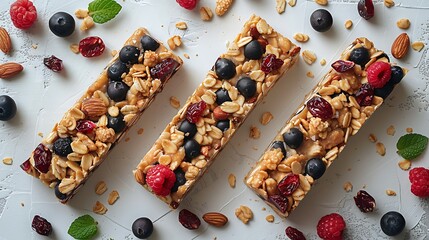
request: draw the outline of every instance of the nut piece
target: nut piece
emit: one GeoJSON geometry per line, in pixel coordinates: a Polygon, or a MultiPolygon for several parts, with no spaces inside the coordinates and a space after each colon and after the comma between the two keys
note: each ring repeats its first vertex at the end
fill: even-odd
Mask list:
{"type": "Polygon", "coordinates": [[[119,193],[115,190],[113,190],[109,195],[108,199],[108,203],[109,205],[113,205],[118,199],[119,197],[119,193]]]}
{"type": "Polygon", "coordinates": [[[390,125],[387,129],[386,131],[388,135],[393,136],[394,136],[394,135],[396,131],[394,126],[392,125],[390,125]]]}
{"type": "Polygon", "coordinates": [[[205,222],[209,224],[217,227],[221,227],[225,225],[228,221],[228,219],[224,214],[216,212],[209,212],[205,214],[202,217],[205,222]]]}
{"type": "Polygon", "coordinates": [[[201,7],[200,10],[200,18],[204,21],[210,21],[212,19],[213,15],[213,14],[212,10],[208,7],[201,7]]]}
{"type": "Polygon", "coordinates": [[[172,36],[172,37],[168,39],[167,43],[169,46],[171,50],[177,49],[175,48],[181,46],[182,43],[181,38],[180,36],[176,35],[172,36]]]}
{"type": "Polygon", "coordinates": [[[314,75],[312,71],[308,71],[306,74],[306,76],[310,78],[314,78],[314,75]]]}
{"type": "Polygon", "coordinates": [[[255,126],[251,126],[250,130],[249,137],[255,139],[259,139],[261,134],[259,129],[255,126]]]}
{"type": "Polygon", "coordinates": [[[1,27],[0,28],[0,50],[6,54],[10,54],[9,53],[11,49],[11,40],[9,35],[6,29],[1,27]]]}
{"type": "Polygon", "coordinates": [[[108,209],[100,202],[98,200],[95,205],[93,207],[93,211],[94,213],[102,215],[106,213],[108,209]]]}
{"type": "Polygon", "coordinates": [[[396,192],[395,191],[391,189],[387,189],[386,192],[387,195],[390,196],[396,196],[396,192]]]}
{"type": "Polygon", "coordinates": [[[405,171],[410,169],[411,165],[411,161],[409,160],[403,160],[398,163],[398,164],[401,169],[405,171]]]}
{"type": "Polygon", "coordinates": [[[13,161],[14,160],[10,157],[5,157],[7,158],[3,158],[3,160],[2,160],[5,165],[12,165],[13,161]]]}
{"type": "Polygon", "coordinates": [[[376,151],[379,155],[384,156],[386,152],[386,150],[384,144],[380,142],[377,142],[376,145],[376,151]]]}
{"type": "Polygon", "coordinates": [[[262,125],[266,125],[273,119],[273,115],[269,112],[264,112],[260,120],[260,121],[262,125]]]}
{"type": "Polygon", "coordinates": [[[276,0],[276,9],[279,14],[283,13],[285,11],[286,5],[286,0],[276,0]]]}
{"type": "Polygon", "coordinates": [[[328,1],[326,0],[315,0],[316,3],[320,5],[324,6],[328,5],[328,1]]]}
{"type": "Polygon", "coordinates": [[[352,20],[347,20],[345,23],[345,27],[346,29],[350,29],[353,25],[353,24],[352,20]]]}
{"type": "Polygon", "coordinates": [[[267,215],[265,219],[266,219],[267,222],[274,222],[274,216],[272,215],[267,215]]]}
{"type": "Polygon", "coordinates": [[[322,66],[325,66],[326,64],[326,59],[322,59],[320,62],[321,67],[322,66]]]}
{"type": "Polygon", "coordinates": [[[245,224],[247,224],[249,220],[251,220],[253,218],[253,214],[252,210],[248,207],[243,205],[239,205],[241,206],[235,210],[235,215],[245,224]]]}
{"type": "Polygon", "coordinates": [[[180,106],[180,100],[173,96],[171,96],[170,99],[170,105],[174,108],[178,109],[180,106]]]}
{"type": "Polygon", "coordinates": [[[231,173],[232,174],[229,174],[228,178],[228,182],[231,188],[235,188],[236,183],[236,179],[235,175],[231,173]]]}
{"type": "Polygon", "coordinates": [[[397,59],[400,59],[404,57],[407,53],[409,48],[410,42],[409,35],[408,37],[407,33],[402,33],[396,38],[392,45],[391,50],[392,55],[397,59]]]}
{"type": "Polygon", "coordinates": [[[296,0],[289,0],[288,3],[291,7],[294,7],[296,4],[296,0]]]}
{"type": "Polygon", "coordinates": [[[377,137],[373,134],[371,133],[368,138],[372,143],[378,142],[377,141],[377,137]]]}
{"type": "Polygon", "coordinates": [[[79,52],[79,45],[77,44],[70,44],[70,49],[73,53],[78,54],[79,54],[80,50],[79,52]]]}
{"type": "Polygon", "coordinates": [[[8,62],[0,65],[0,78],[7,79],[5,78],[10,78],[17,75],[19,73],[23,70],[23,66],[20,64],[12,62],[8,62]]]}
{"type": "Polygon", "coordinates": [[[85,99],[82,103],[81,109],[85,114],[86,115],[90,117],[98,117],[104,115],[107,111],[107,109],[102,99],[91,97],[92,98],[85,99]]]}
{"type": "Polygon", "coordinates": [[[88,17],[85,17],[81,24],[80,29],[82,31],[86,31],[93,27],[94,27],[95,24],[91,16],[86,16],[88,17]]]}
{"type": "Polygon", "coordinates": [[[384,5],[389,8],[394,6],[395,4],[393,0],[384,0],[384,5]]]}
{"type": "Polygon", "coordinates": [[[396,24],[397,24],[397,26],[401,29],[408,29],[410,26],[410,20],[406,18],[401,18],[403,19],[399,19],[396,24]]]}
{"type": "Polygon", "coordinates": [[[305,50],[302,52],[302,56],[304,60],[307,64],[311,65],[315,62],[317,58],[315,54],[311,51],[309,50],[305,50]]]}
{"type": "Polygon", "coordinates": [[[296,33],[293,37],[296,41],[301,42],[307,42],[309,40],[309,36],[305,34],[301,33],[296,33]]]}
{"type": "Polygon", "coordinates": [[[90,15],[88,13],[90,12],[86,9],[79,9],[75,11],[75,14],[76,18],[80,19],[84,19],[86,17],[90,15]]]}
{"type": "Polygon", "coordinates": [[[354,198],[356,205],[361,211],[362,212],[366,213],[369,212],[373,212],[376,206],[376,203],[374,198],[367,192],[363,190],[360,190],[354,198]]]}
{"type": "Polygon", "coordinates": [[[412,133],[413,132],[413,128],[408,127],[407,129],[406,127],[406,132],[408,133],[412,133]]]}
{"type": "Polygon", "coordinates": [[[186,22],[182,22],[184,21],[180,22],[177,22],[176,24],[176,28],[180,30],[186,30],[187,29],[187,25],[186,22]]]}
{"type": "Polygon", "coordinates": [[[351,192],[353,188],[353,187],[352,183],[348,181],[347,183],[346,181],[343,185],[343,189],[347,192],[351,192]]]}
{"type": "Polygon", "coordinates": [[[215,11],[218,16],[221,16],[225,14],[228,10],[232,4],[233,2],[233,0],[216,0],[216,6],[215,11]]]}
{"type": "Polygon", "coordinates": [[[414,50],[419,52],[424,48],[425,44],[423,42],[419,41],[416,41],[412,43],[411,46],[413,49],[414,50]]]}
{"type": "Polygon", "coordinates": [[[101,195],[105,192],[107,191],[107,186],[105,182],[104,181],[100,181],[99,184],[98,182],[95,188],[95,192],[97,195],[101,195]]]}

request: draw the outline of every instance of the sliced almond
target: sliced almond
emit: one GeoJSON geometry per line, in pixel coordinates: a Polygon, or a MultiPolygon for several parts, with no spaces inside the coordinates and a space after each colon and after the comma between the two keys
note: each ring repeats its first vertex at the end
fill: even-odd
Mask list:
{"type": "Polygon", "coordinates": [[[8,62],[10,63],[5,63],[0,65],[0,78],[7,79],[5,78],[10,78],[15,76],[23,70],[23,66],[21,64],[12,62],[8,62]]]}
{"type": "Polygon", "coordinates": [[[279,14],[283,13],[285,11],[286,7],[286,0],[276,0],[276,9],[279,14]]]}
{"type": "Polygon", "coordinates": [[[202,7],[201,6],[199,13],[200,11],[200,18],[204,21],[210,21],[212,19],[213,15],[213,14],[212,10],[208,7],[204,7],[206,6],[202,7]]]}
{"type": "Polygon", "coordinates": [[[119,198],[119,193],[115,190],[113,190],[109,195],[108,199],[108,203],[109,205],[113,205],[119,198]]]}
{"type": "Polygon", "coordinates": [[[9,53],[11,49],[11,40],[9,34],[5,28],[1,27],[0,28],[0,50],[6,54],[10,54],[9,53]]]}
{"type": "Polygon", "coordinates": [[[14,160],[10,157],[5,157],[7,158],[3,158],[3,160],[2,160],[5,165],[12,165],[13,161],[14,160]]]}
{"type": "Polygon", "coordinates": [[[269,112],[264,112],[260,120],[260,121],[262,125],[266,125],[273,119],[273,115],[269,112]]]}
{"type": "Polygon", "coordinates": [[[408,35],[406,34],[408,33],[402,33],[396,38],[392,45],[391,50],[392,55],[397,59],[400,59],[404,57],[407,53],[409,49],[410,44],[410,40],[408,35]]]}
{"type": "Polygon", "coordinates": [[[107,191],[107,186],[105,182],[104,181],[100,181],[99,184],[98,182],[95,188],[95,192],[97,195],[101,195],[105,192],[107,191]]]}
{"type": "Polygon", "coordinates": [[[186,30],[187,29],[187,25],[186,22],[180,21],[182,22],[177,22],[176,24],[176,28],[178,28],[180,30],[186,30]]]}
{"type": "Polygon", "coordinates": [[[403,160],[399,162],[398,165],[401,169],[405,171],[410,169],[411,165],[411,161],[409,160],[403,160]]]}
{"type": "Polygon", "coordinates": [[[314,63],[315,62],[317,58],[315,54],[311,51],[309,50],[305,50],[302,52],[302,56],[305,62],[310,65],[314,63]]]}
{"type": "Polygon", "coordinates": [[[425,44],[421,41],[416,41],[411,44],[412,49],[419,52],[424,48],[425,44]]]}
{"type": "Polygon", "coordinates": [[[395,4],[393,0],[384,0],[384,5],[389,8],[393,7],[395,4]]]}

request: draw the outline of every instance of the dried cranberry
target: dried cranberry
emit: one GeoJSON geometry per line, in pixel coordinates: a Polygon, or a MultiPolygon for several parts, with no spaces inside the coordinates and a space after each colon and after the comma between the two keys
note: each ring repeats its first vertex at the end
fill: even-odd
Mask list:
{"type": "Polygon", "coordinates": [[[367,20],[368,20],[374,16],[374,8],[373,1],[371,0],[360,0],[358,3],[358,11],[360,16],[367,20]]]}
{"type": "Polygon", "coordinates": [[[84,57],[95,57],[101,55],[104,51],[105,49],[105,45],[102,39],[98,37],[94,36],[90,37],[89,37],[82,39],[79,43],[79,50],[84,57]]]}
{"type": "Polygon", "coordinates": [[[43,144],[39,144],[33,152],[34,166],[39,172],[43,173],[47,173],[49,170],[49,169],[51,162],[52,156],[52,152],[45,146],[43,144]]]}
{"type": "Polygon", "coordinates": [[[82,133],[87,134],[91,133],[96,126],[97,125],[93,122],[89,120],[78,120],[77,122],[76,129],[77,131],[82,133]]]}
{"type": "Polygon", "coordinates": [[[39,216],[40,215],[35,215],[32,222],[32,229],[38,233],[38,234],[46,236],[50,235],[52,232],[52,227],[50,223],[44,218],[39,216]]]}
{"type": "Polygon", "coordinates": [[[314,117],[318,117],[322,119],[323,120],[327,120],[333,117],[333,110],[331,104],[326,100],[318,96],[315,96],[307,102],[307,107],[310,112],[314,117]]]}
{"type": "Polygon", "coordinates": [[[286,236],[290,238],[292,240],[306,240],[306,239],[303,233],[297,229],[290,226],[286,228],[285,233],[286,231],[286,236]]]}
{"type": "Polygon", "coordinates": [[[286,176],[279,182],[277,187],[281,195],[285,197],[289,196],[298,188],[300,184],[299,175],[295,174],[290,174],[286,176]]]}
{"type": "Polygon", "coordinates": [[[152,78],[156,78],[161,80],[162,82],[169,78],[175,72],[177,68],[180,64],[175,60],[171,58],[166,58],[159,63],[152,67],[150,71],[152,78]]]}
{"type": "Polygon", "coordinates": [[[331,65],[337,72],[342,73],[354,68],[355,63],[351,61],[338,60],[331,65]]]}
{"type": "Polygon", "coordinates": [[[268,45],[268,41],[264,38],[263,37],[259,37],[257,40],[259,43],[262,49],[263,53],[267,52],[266,51],[266,46],[268,45]]]}
{"type": "Polygon", "coordinates": [[[26,171],[26,172],[30,170],[31,166],[31,164],[28,158],[27,160],[23,162],[20,166],[22,170],[26,171]]]}
{"type": "Polygon", "coordinates": [[[267,54],[262,60],[261,70],[265,73],[267,74],[271,72],[279,69],[283,64],[284,63],[283,60],[279,59],[273,54],[267,54]]]}
{"type": "Polygon", "coordinates": [[[278,209],[283,213],[285,213],[287,212],[288,204],[288,199],[282,196],[278,195],[271,195],[273,196],[269,196],[268,201],[271,203],[278,209]]]}
{"type": "Polygon", "coordinates": [[[364,83],[366,84],[362,84],[361,86],[358,90],[355,95],[355,98],[359,105],[362,106],[369,106],[373,103],[372,102],[374,95],[374,88],[368,83],[364,83]]]}
{"type": "Polygon", "coordinates": [[[187,120],[192,123],[196,123],[199,120],[203,113],[207,105],[204,101],[200,101],[200,102],[189,105],[188,109],[187,107],[186,118],[187,120]]]}
{"type": "Polygon", "coordinates": [[[179,213],[179,222],[186,228],[192,230],[198,229],[201,223],[200,219],[193,213],[186,209],[182,209],[179,213]]]}
{"type": "Polygon", "coordinates": [[[57,72],[61,71],[64,67],[61,59],[58,58],[53,55],[52,56],[48,58],[44,58],[44,65],[48,67],[50,69],[55,72],[57,72]]]}
{"type": "Polygon", "coordinates": [[[251,27],[250,30],[250,35],[252,38],[253,39],[258,39],[260,35],[260,34],[256,27],[251,27]]]}
{"type": "Polygon", "coordinates": [[[370,194],[363,190],[360,190],[354,198],[356,205],[361,211],[362,212],[366,213],[369,212],[373,212],[376,206],[376,204],[375,200],[370,194]]]}

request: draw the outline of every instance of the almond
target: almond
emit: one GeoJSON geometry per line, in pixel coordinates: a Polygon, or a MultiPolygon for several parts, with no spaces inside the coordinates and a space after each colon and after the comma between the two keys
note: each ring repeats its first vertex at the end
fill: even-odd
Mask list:
{"type": "Polygon", "coordinates": [[[404,57],[407,53],[409,49],[410,41],[409,37],[406,33],[402,33],[396,38],[392,45],[391,50],[392,55],[397,59],[400,59],[404,57]]]}
{"type": "Polygon", "coordinates": [[[228,119],[229,115],[229,114],[225,112],[218,106],[219,107],[216,107],[213,111],[214,118],[218,120],[224,120],[228,119]]]}
{"type": "Polygon", "coordinates": [[[5,28],[0,27],[0,50],[7,54],[10,52],[11,48],[11,41],[10,37],[8,33],[5,28]]]}
{"type": "Polygon", "coordinates": [[[222,227],[223,226],[228,222],[228,218],[224,215],[222,213],[214,212],[209,212],[205,214],[204,214],[202,218],[204,219],[204,221],[211,225],[218,227],[222,227]]]}
{"type": "Polygon", "coordinates": [[[100,98],[90,97],[92,98],[85,99],[82,103],[82,109],[81,109],[87,116],[92,117],[98,117],[104,115],[107,111],[107,109],[104,104],[103,100],[99,99],[100,98]]]}
{"type": "Polygon", "coordinates": [[[23,70],[23,66],[20,64],[12,62],[8,62],[10,63],[5,63],[0,65],[0,78],[7,79],[5,78],[10,78],[18,74],[19,73],[23,70]]]}

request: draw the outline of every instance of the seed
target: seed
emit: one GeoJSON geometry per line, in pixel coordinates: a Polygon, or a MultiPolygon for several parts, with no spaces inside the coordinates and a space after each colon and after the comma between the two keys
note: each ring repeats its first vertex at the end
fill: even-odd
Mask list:
{"type": "Polygon", "coordinates": [[[388,196],[396,196],[396,192],[394,190],[388,189],[387,188],[386,193],[388,196]]]}
{"type": "Polygon", "coordinates": [[[345,27],[346,29],[350,29],[353,25],[353,24],[352,20],[347,20],[345,23],[345,27]]]}
{"type": "Polygon", "coordinates": [[[232,174],[229,174],[228,178],[228,182],[231,188],[235,188],[236,183],[236,179],[235,175],[231,173],[232,174]]]}
{"type": "Polygon", "coordinates": [[[380,142],[377,142],[376,145],[376,151],[379,155],[384,156],[386,152],[386,150],[384,144],[380,142]]]}
{"type": "Polygon", "coordinates": [[[377,137],[373,134],[371,133],[368,138],[372,143],[378,142],[377,141],[377,137]]]}
{"type": "Polygon", "coordinates": [[[306,76],[310,78],[314,78],[314,73],[313,75],[312,71],[308,71],[306,74],[306,76]]]}
{"type": "Polygon", "coordinates": [[[406,132],[408,133],[412,133],[413,132],[413,128],[406,128],[406,132]]]}
{"type": "Polygon", "coordinates": [[[325,66],[326,64],[326,60],[324,59],[323,58],[320,62],[321,67],[322,66],[325,66]]]}
{"type": "Polygon", "coordinates": [[[296,41],[301,42],[307,42],[309,40],[309,36],[305,34],[301,33],[296,33],[293,37],[296,41]]]}
{"type": "Polygon", "coordinates": [[[294,7],[296,4],[296,0],[289,0],[288,3],[291,7],[294,7]]]}

